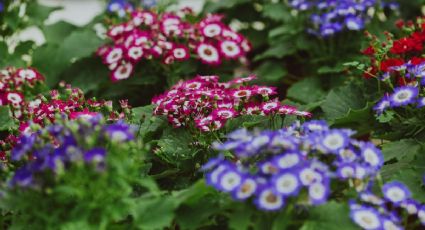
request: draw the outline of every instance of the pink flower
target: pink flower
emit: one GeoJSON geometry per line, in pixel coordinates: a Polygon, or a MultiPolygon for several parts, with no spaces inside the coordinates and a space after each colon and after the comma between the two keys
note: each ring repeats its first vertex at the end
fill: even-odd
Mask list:
{"type": "Polygon", "coordinates": [[[221,59],[218,51],[216,47],[210,44],[206,43],[201,43],[196,47],[196,51],[197,53],[199,58],[203,63],[213,65],[217,65],[221,63],[221,59]]]}
{"type": "Polygon", "coordinates": [[[172,56],[173,56],[175,60],[179,61],[183,61],[189,59],[190,55],[189,50],[186,46],[182,45],[177,45],[171,50],[172,56]]]}
{"type": "Polygon", "coordinates": [[[218,108],[220,109],[215,109],[212,113],[213,118],[225,120],[233,118],[237,116],[237,111],[232,108],[218,108]]]}
{"type": "Polygon", "coordinates": [[[110,64],[115,63],[121,60],[124,55],[124,51],[123,48],[119,47],[115,47],[111,49],[105,54],[104,61],[105,63],[110,64]]]}
{"type": "Polygon", "coordinates": [[[219,44],[221,54],[225,57],[230,59],[234,59],[240,57],[242,54],[242,50],[239,46],[235,41],[227,40],[223,41],[222,40],[219,44]]]}
{"type": "Polygon", "coordinates": [[[222,25],[218,23],[214,22],[212,23],[208,23],[204,25],[200,28],[201,34],[206,37],[211,38],[215,37],[221,34],[222,32],[222,25]]]}
{"type": "Polygon", "coordinates": [[[128,49],[126,54],[128,59],[133,60],[131,61],[136,62],[140,60],[141,60],[144,54],[143,48],[142,47],[134,46],[128,49]]]}
{"type": "Polygon", "coordinates": [[[133,64],[129,63],[126,63],[119,65],[114,71],[111,76],[112,81],[117,81],[129,78],[133,70],[133,64]]]}

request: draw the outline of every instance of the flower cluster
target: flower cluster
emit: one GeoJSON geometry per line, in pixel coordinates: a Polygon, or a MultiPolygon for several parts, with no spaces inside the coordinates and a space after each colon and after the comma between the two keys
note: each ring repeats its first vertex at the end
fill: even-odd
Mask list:
{"type": "Polygon", "coordinates": [[[368,191],[359,194],[359,202],[353,201],[350,204],[350,215],[352,220],[363,229],[409,229],[419,229],[423,229],[425,225],[425,205],[411,198],[411,194],[408,188],[403,183],[396,181],[384,184],[382,188],[382,192],[383,198],[368,191]]]}
{"type": "Polygon", "coordinates": [[[231,193],[236,200],[245,200],[252,197],[258,208],[264,210],[279,210],[286,206],[287,201],[293,200],[300,204],[314,205],[321,204],[327,201],[331,193],[331,185],[343,190],[351,187],[359,191],[366,190],[383,164],[383,157],[379,149],[369,142],[362,142],[350,138],[354,131],[342,129],[332,129],[323,121],[310,121],[301,125],[296,123],[288,128],[276,131],[250,132],[244,129],[236,131],[228,135],[228,140],[223,143],[215,143],[215,149],[222,151],[230,151],[235,157],[236,161],[230,161],[220,157],[210,160],[202,169],[209,171],[206,175],[207,183],[222,191],[231,193]]]}
{"type": "Polygon", "coordinates": [[[425,101],[423,87],[425,84],[425,58],[422,57],[423,53],[423,45],[425,41],[425,25],[423,18],[419,18],[416,24],[411,22],[407,23],[401,22],[397,24],[408,34],[396,40],[392,34],[387,33],[387,41],[379,41],[376,37],[369,35],[371,38],[371,45],[362,52],[370,57],[371,63],[365,74],[366,77],[374,77],[382,81],[386,91],[379,103],[375,106],[375,110],[379,114],[383,113],[386,109],[392,108],[409,106],[422,107],[425,105],[425,101]]]}
{"type": "Polygon", "coordinates": [[[0,95],[4,97],[4,105],[9,105],[13,116],[19,123],[18,129],[12,131],[4,139],[0,140],[0,158],[4,164],[8,162],[7,152],[15,145],[20,135],[24,133],[32,132],[31,125],[36,124],[43,126],[54,122],[58,114],[64,114],[71,119],[75,119],[79,117],[90,117],[100,113],[107,116],[108,120],[114,120],[123,119],[129,116],[131,112],[128,104],[126,100],[121,101],[122,112],[114,111],[112,105],[112,101],[97,100],[93,98],[86,99],[83,92],[78,88],[74,88],[67,84],[61,83],[57,90],[51,90],[48,95],[38,94],[31,94],[29,88],[33,88],[36,83],[44,79],[36,70],[30,69],[19,69],[11,75],[4,74],[0,76],[2,80],[0,84],[4,82],[3,87],[4,91],[0,91],[0,95]],[[31,95],[24,98],[24,93],[31,95]],[[21,80],[26,78],[26,82],[21,80]]]}
{"type": "Polygon", "coordinates": [[[30,187],[42,186],[46,182],[42,176],[46,172],[51,172],[58,173],[80,162],[88,164],[94,164],[97,170],[102,170],[105,166],[105,157],[107,153],[107,147],[118,145],[128,142],[134,139],[134,132],[130,126],[120,121],[113,124],[105,124],[102,114],[98,114],[90,117],[81,117],[75,120],[69,120],[65,115],[59,116],[55,123],[42,128],[40,127],[36,132],[23,134],[20,138],[17,145],[13,148],[11,156],[13,161],[22,161],[26,159],[22,167],[15,172],[11,181],[11,186],[30,187]]]}
{"type": "Polygon", "coordinates": [[[182,62],[192,58],[198,59],[204,63],[212,66],[221,64],[225,60],[235,60],[244,58],[246,52],[250,51],[250,43],[240,34],[236,32],[222,22],[222,17],[217,15],[209,15],[195,24],[188,18],[193,18],[193,12],[187,8],[183,10],[183,16],[171,13],[167,13],[157,14],[152,11],[143,11],[137,10],[132,12],[130,19],[126,22],[116,25],[112,25],[107,33],[108,37],[112,39],[113,44],[100,47],[97,53],[112,72],[111,77],[112,81],[117,81],[129,78],[135,67],[135,65],[143,60],[160,59],[164,64],[169,65],[175,62],[182,62]]]}
{"type": "Polygon", "coordinates": [[[10,67],[0,71],[0,106],[9,105],[13,113],[14,117],[19,118],[22,116],[22,111],[25,106],[25,101],[30,99],[36,95],[41,92],[37,91],[37,87],[44,84],[44,77],[39,73],[35,70],[31,68],[26,69],[22,68],[17,69],[10,67]]]}
{"type": "Polygon", "coordinates": [[[277,93],[274,87],[259,86],[255,85],[251,86],[244,84],[256,78],[253,75],[245,78],[237,78],[227,82],[219,82],[219,76],[198,76],[191,80],[181,81],[164,94],[154,98],[152,102],[157,107],[153,110],[155,115],[165,115],[172,124],[176,127],[184,126],[189,127],[195,126],[202,131],[212,131],[217,130],[223,127],[227,120],[243,115],[279,115],[292,114],[304,116],[310,116],[310,113],[298,111],[294,107],[283,105],[276,99],[269,98],[277,93]]]}
{"type": "MultiPolygon", "coordinates": [[[[325,0],[290,0],[289,2],[290,6],[300,11],[312,11],[310,18],[312,26],[311,32],[319,36],[325,37],[333,35],[345,29],[352,30],[362,30],[367,22],[370,21],[371,17],[367,12],[371,9],[375,9],[378,5],[378,1],[374,0],[325,0]]],[[[389,4],[390,7],[394,8],[398,7],[394,4],[389,4]]]]}

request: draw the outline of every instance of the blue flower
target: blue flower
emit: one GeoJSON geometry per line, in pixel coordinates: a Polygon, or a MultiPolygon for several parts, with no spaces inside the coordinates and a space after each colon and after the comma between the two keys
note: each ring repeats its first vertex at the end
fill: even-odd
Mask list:
{"type": "Polygon", "coordinates": [[[362,228],[364,229],[371,230],[375,230],[382,229],[383,223],[382,218],[377,210],[374,209],[366,206],[362,206],[358,208],[352,209],[351,210],[350,216],[353,221],[362,228]]]}
{"type": "Polygon", "coordinates": [[[395,204],[398,204],[410,198],[411,194],[409,190],[404,184],[400,182],[395,181],[393,182],[387,183],[382,187],[382,191],[385,198],[395,204]]]}
{"type": "Polygon", "coordinates": [[[394,107],[398,107],[410,104],[414,102],[417,97],[419,93],[419,92],[418,88],[411,86],[403,86],[394,89],[394,93],[390,96],[391,106],[394,107]]]}
{"type": "Polygon", "coordinates": [[[112,124],[110,125],[105,128],[105,131],[108,136],[112,141],[119,142],[126,142],[134,139],[134,136],[133,131],[132,131],[130,126],[122,122],[118,122],[114,124],[112,124]]]}

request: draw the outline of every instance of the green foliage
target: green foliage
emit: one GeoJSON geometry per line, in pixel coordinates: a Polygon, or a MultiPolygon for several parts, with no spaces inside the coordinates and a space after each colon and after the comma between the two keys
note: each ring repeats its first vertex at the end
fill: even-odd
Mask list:
{"type": "Polygon", "coordinates": [[[11,114],[10,110],[8,106],[0,106],[0,131],[4,131],[8,130],[17,126],[11,115],[11,114]]]}

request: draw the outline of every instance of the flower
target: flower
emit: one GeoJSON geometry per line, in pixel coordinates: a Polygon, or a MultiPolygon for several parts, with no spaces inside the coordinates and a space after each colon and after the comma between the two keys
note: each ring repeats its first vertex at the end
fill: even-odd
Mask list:
{"type": "Polygon", "coordinates": [[[115,138],[115,136],[111,136],[111,130],[125,130],[127,135],[135,135],[130,132],[131,127],[122,122],[107,125],[102,115],[99,114],[89,118],[76,118],[70,122],[64,115],[55,123],[39,129],[36,133],[23,134],[12,151],[12,159],[15,161],[20,161],[22,165],[14,174],[10,182],[11,187],[37,187],[49,184],[48,177],[41,177],[46,173],[57,174],[59,170],[66,170],[78,162],[83,162],[97,165],[96,170],[100,170],[105,163],[105,158],[110,147],[122,145],[127,143],[133,138],[115,138]],[[103,137],[111,137],[106,139],[103,137]]]}
{"type": "Polygon", "coordinates": [[[246,200],[252,197],[258,209],[269,211],[276,211],[285,207],[286,202],[300,202],[295,205],[319,205],[328,201],[334,191],[330,189],[334,187],[352,189],[362,193],[368,189],[368,184],[373,181],[383,164],[381,152],[369,142],[360,142],[349,137],[354,133],[343,129],[332,129],[322,121],[310,121],[303,124],[295,123],[289,127],[274,131],[255,131],[251,132],[244,129],[234,131],[227,136],[228,140],[221,143],[214,143],[213,148],[222,152],[220,156],[209,161],[203,168],[206,173],[206,182],[218,190],[231,194],[236,200],[246,200]],[[231,153],[236,161],[223,158],[224,152],[227,154],[231,153]],[[331,143],[325,148],[322,143],[331,143]],[[306,203],[305,194],[309,195],[306,203]]]}
{"type": "Polygon", "coordinates": [[[216,66],[228,59],[236,59],[244,57],[251,49],[250,44],[245,37],[238,33],[222,22],[222,17],[214,14],[201,18],[193,14],[191,10],[187,9],[183,9],[178,13],[158,13],[152,10],[143,10],[139,9],[133,10],[131,5],[123,0],[113,0],[109,5],[110,11],[117,11],[120,16],[126,18],[125,22],[118,24],[112,24],[107,32],[107,36],[112,40],[112,44],[107,44],[100,47],[96,53],[102,58],[103,62],[111,71],[111,80],[115,82],[129,78],[133,74],[132,70],[141,62],[147,60],[160,59],[164,65],[173,65],[176,61],[181,62],[191,59],[195,59],[207,65],[211,65],[216,66]],[[195,16],[196,20],[192,20],[195,16]]]}
{"type": "Polygon", "coordinates": [[[385,198],[393,203],[397,204],[411,197],[410,192],[408,188],[403,184],[399,182],[395,181],[395,182],[388,183],[383,186],[382,190],[385,198]]]}
{"type": "Polygon", "coordinates": [[[288,108],[275,99],[268,98],[274,94],[274,88],[262,86],[250,86],[246,84],[255,78],[253,76],[235,79],[229,82],[219,82],[219,76],[198,76],[191,80],[179,82],[168,91],[152,100],[152,102],[155,106],[154,111],[154,115],[165,115],[174,127],[188,127],[192,125],[205,132],[217,130],[221,128],[225,125],[227,120],[240,116],[253,114],[266,115],[271,115],[275,114],[282,115],[291,114],[309,117],[310,113],[298,111],[294,107],[290,110],[280,110],[283,108],[288,108]]]}
{"type": "Polygon", "coordinates": [[[350,215],[352,220],[357,224],[364,229],[373,230],[377,229],[381,229],[383,224],[381,218],[379,214],[375,209],[366,207],[362,207],[357,209],[352,210],[351,214],[350,215]]]}
{"type": "Polygon", "coordinates": [[[419,92],[417,88],[415,87],[407,86],[403,86],[405,87],[401,87],[394,89],[394,92],[390,97],[391,106],[395,107],[402,106],[415,102],[415,98],[417,97],[419,92]]]}

